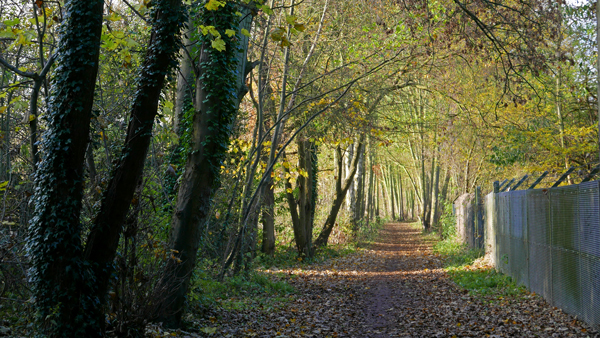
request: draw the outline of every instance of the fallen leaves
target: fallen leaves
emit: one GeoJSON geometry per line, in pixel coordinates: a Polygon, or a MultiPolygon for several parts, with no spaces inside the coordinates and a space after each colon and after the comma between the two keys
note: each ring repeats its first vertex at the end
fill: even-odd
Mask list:
{"type": "Polygon", "coordinates": [[[431,243],[425,240],[418,230],[407,224],[389,224],[381,232],[379,241],[366,249],[307,268],[273,269],[263,271],[292,285],[299,291],[289,302],[281,302],[271,307],[259,306],[250,310],[239,311],[216,309],[203,318],[191,320],[197,329],[195,333],[180,333],[182,337],[408,337],[593,337],[597,335],[596,331],[559,310],[550,306],[538,296],[530,294],[516,298],[508,297],[491,301],[482,296],[475,297],[451,281],[442,268],[441,259],[431,252],[431,243]]]}

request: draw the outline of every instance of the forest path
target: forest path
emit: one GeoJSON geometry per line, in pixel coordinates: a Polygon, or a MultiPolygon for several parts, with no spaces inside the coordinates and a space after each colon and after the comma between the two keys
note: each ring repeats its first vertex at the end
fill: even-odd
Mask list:
{"type": "Polygon", "coordinates": [[[407,223],[389,223],[381,231],[378,239],[366,249],[353,254],[329,260],[322,264],[286,270],[267,271],[275,274],[295,286],[299,293],[286,304],[272,309],[267,308],[220,313],[216,333],[209,337],[346,337],[365,338],[402,337],[598,337],[597,333],[561,311],[550,306],[538,296],[524,294],[518,301],[503,299],[484,299],[472,296],[449,280],[443,269],[441,259],[432,253],[433,240],[421,234],[419,229],[407,223]]]}

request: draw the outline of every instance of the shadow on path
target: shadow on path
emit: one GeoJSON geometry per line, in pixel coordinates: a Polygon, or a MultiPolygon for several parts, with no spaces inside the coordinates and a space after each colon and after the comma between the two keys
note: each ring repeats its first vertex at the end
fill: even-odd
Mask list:
{"type": "Polygon", "coordinates": [[[500,299],[492,301],[474,297],[448,279],[440,259],[432,253],[433,240],[425,238],[414,225],[403,223],[389,223],[380,233],[378,240],[359,252],[305,268],[271,271],[295,286],[300,292],[289,304],[277,310],[259,309],[243,312],[231,312],[223,318],[219,331],[226,337],[343,337],[364,338],[401,337],[596,337],[597,333],[561,311],[550,306],[536,295],[526,295],[518,302],[500,299]]]}

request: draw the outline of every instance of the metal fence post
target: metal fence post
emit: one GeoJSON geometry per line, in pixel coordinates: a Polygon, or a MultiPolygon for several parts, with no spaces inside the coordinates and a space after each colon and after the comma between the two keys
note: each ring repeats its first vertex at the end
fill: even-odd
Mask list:
{"type": "Polygon", "coordinates": [[[514,178],[512,179],[508,182],[508,184],[501,188],[500,192],[502,192],[506,191],[515,180],[514,178]]]}
{"type": "Polygon", "coordinates": [[[529,176],[529,174],[528,176],[527,174],[523,176],[511,189],[511,191],[513,191],[517,189],[529,176]]]}
{"type": "Polygon", "coordinates": [[[541,174],[541,176],[527,189],[533,189],[547,176],[549,172],[547,171],[541,174]]]}
{"type": "Polygon", "coordinates": [[[569,174],[575,170],[575,167],[570,167],[556,182],[551,186],[554,187],[558,187],[569,175],[569,174]]]}

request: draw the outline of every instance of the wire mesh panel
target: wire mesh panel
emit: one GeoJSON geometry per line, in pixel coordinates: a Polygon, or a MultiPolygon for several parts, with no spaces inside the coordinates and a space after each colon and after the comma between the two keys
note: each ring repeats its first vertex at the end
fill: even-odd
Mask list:
{"type": "Polygon", "coordinates": [[[476,202],[477,200],[475,216],[476,246],[479,249],[485,249],[485,214],[484,207],[485,209],[484,200],[482,198],[480,189],[478,188],[476,195],[477,195],[476,202]]]}
{"type": "Polygon", "coordinates": [[[581,287],[581,298],[582,296],[580,316],[590,325],[600,326],[600,259],[590,256],[581,257],[581,269],[580,273],[581,287]]]}
{"type": "Polygon", "coordinates": [[[600,220],[599,181],[581,183],[579,186],[579,215],[580,245],[580,249],[582,253],[592,255],[595,257],[600,258],[600,220]]]}
{"type": "Polygon", "coordinates": [[[578,204],[579,200],[578,196],[579,190],[577,185],[554,188],[550,189],[551,200],[552,234],[552,246],[560,248],[578,251],[580,247],[579,218],[578,216],[579,208],[578,204]]]}
{"type": "Polygon", "coordinates": [[[581,267],[580,274],[582,305],[582,318],[592,325],[600,325],[600,214],[599,191],[599,181],[581,183],[579,186],[579,220],[581,267]]]}
{"type": "Polygon", "coordinates": [[[520,191],[513,191],[510,195],[510,224],[511,222],[510,237],[513,238],[522,240],[527,238],[526,224],[527,216],[526,193],[528,191],[522,190],[520,191]]]}
{"type": "Polygon", "coordinates": [[[497,194],[495,199],[496,201],[495,205],[496,223],[495,240],[496,246],[495,257],[495,261],[498,263],[495,265],[498,270],[500,270],[501,258],[502,244],[501,240],[503,223],[502,213],[499,211],[503,210],[503,199],[497,194]]]}
{"type": "Polygon", "coordinates": [[[552,299],[552,275],[551,252],[550,248],[551,238],[550,205],[548,190],[544,189],[538,189],[536,190],[528,190],[527,195],[527,206],[529,253],[529,286],[530,290],[541,295],[547,299],[552,299]]]}
{"type": "Polygon", "coordinates": [[[485,232],[485,247],[486,255],[490,258],[492,266],[496,266],[496,211],[495,213],[496,203],[495,194],[493,192],[485,196],[484,201],[485,205],[484,206],[485,232]]]}
{"type": "Polygon", "coordinates": [[[565,312],[573,314],[579,314],[582,307],[581,300],[581,284],[579,280],[580,270],[579,264],[581,259],[576,252],[553,247],[552,260],[552,291],[553,295],[552,302],[555,306],[562,308],[565,312]]]}
{"type": "Polygon", "coordinates": [[[509,266],[511,271],[511,275],[518,284],[528,286],[529,284],[528,277],[529,273],[528,268],[528,263],[527,224],[527,198],[526,191],[515,191],[510,194],[510,232],[508,237],[510,242],[509,253],[509,266]]]}
{"type": "Polygon", "coordinates": [[[530,290],[539,294],[555,305],[595,326],[600,326],[600,180],[573,186],[501,193],[485,197],[486,224],[486,241],[488,246],[495,245],[495,265],[498,270],[511,276],[519,283],[528,286],[530,290]],[[486,215],[494,210],[495,218],[486,215]]]}
{"type": "Polygon", "coordinates": [[[508,238],[510,219],[509,214],[510,216],[509,192],[504,193],[499,193],[497,197],[498,199],[498,221],[497,244],[497,250],[498,254],[497,259],[497,269],[503,273],[510,274],[509,247],[509,236],[508,238]]]}
{"type": "Polygon", "coordinates": [[[578,252],[580,247],[579,219],[578,215],[579,211],[579,190],[578,186],[567,186],[550,189],[550,198],[552,222],[552,267],[553,303],[567,312],[575,314],[579,313],[581,309],[580,262],[580,256],[578,252]]]}

